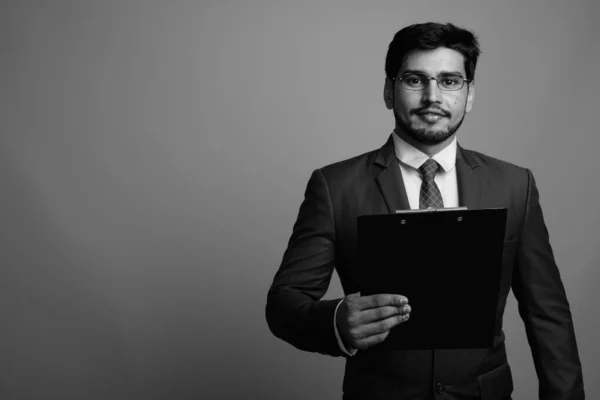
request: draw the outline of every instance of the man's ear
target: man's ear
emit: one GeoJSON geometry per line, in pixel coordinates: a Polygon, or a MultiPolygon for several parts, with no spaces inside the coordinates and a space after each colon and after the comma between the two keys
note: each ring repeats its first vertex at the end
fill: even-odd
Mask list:
{"type": "Polygon", "coordinates": [[[394,103],[394,82],[389,79],[388,77],[385,78],[383,95],[385,104],[388,109],[393,109],[394,103]]]}
{"type": "Polygon", "coordinates": [[[474,99],[475,91],[475,87],[474,82],[470,82],[469,84],[468,82],[468,91],[466,105],[466,113],[470,112],[472,108],[474,99]]]}

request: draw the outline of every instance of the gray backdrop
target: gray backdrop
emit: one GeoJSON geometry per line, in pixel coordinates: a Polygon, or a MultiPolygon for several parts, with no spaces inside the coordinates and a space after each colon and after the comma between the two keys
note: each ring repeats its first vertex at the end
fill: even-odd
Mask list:
{"type": "MultiPolygon", "coordinates": [[[[382,146],[393,127],[393,117],[382,101],[384,56],[393,34],[406,24],[429,21],[454,22],[474,30],[480,37],[483,53],[477,72],[475,107],[458,134],[463,145],[532,169],[537,179],[551,240],[572,307],[589,399],[600,398],[598,299],[600,252],[599,225],[600,181],[596,157],[600,144],[598,122],[599,6],[594,0],[430,1],[269,0],[175,1],[2,1],[0,7],[0,267],[0,399],[340,399],[343,360],[302,352],[270,335],[264,316],[266,293],[283,253],[312,169],[382,146]]],[[[515,399],[535,399],[537,383],[523,327],[512,296],[505,314],[508,351],[515,379],[515,399]]],[[[336,275],[327,297],[343,295],[336,275]]]]}

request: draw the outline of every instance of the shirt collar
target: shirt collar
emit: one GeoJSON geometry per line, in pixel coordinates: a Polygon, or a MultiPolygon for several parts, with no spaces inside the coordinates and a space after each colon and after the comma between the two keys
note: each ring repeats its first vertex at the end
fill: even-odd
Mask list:
{"type": "MultiPolygon", "coordinates": [[[[398,159],[403,163],[416,169],[417,169],[430,157],[405,141],[394,131],[392,135],[393,137],[395,152],[398,159]]],[[[441,151],[432,157],[442,168],[445,172],[449,172],[455,167],[457,151],[457,140],[455,136],[450,144],[441,151]]]]}

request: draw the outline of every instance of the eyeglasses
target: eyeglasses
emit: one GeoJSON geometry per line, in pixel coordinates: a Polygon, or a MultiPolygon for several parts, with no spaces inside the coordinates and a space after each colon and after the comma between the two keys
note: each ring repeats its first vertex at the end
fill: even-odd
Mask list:
{"type": "Polygon", "coordinates": [[[428,84],[430,80],[435,80],[440,90],[445,91],[456,91],[462,89],[465,83],[470,81],[460,75],[452,74],[443,74],[437,77],[431,77],[424,74],[416,73],[405,73],[397,78],[391,79],[400,81],[403,88],[410,91],[423,91],[428,84]]]}

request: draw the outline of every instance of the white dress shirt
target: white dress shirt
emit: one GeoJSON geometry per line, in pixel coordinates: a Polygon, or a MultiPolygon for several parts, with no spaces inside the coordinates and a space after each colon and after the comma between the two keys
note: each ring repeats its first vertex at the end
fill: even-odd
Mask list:
{"type": "MultiPolygon", "coordinates": [[[[422,178],[418,168],[430,157],[402,139],[395,132],[392,134],[395,150],[409,203],[411,209],[418,209],[422,178]]],[[[459,206],[457,177],[455,169],[457,149],[457,140],[455,136],[452,142],[444,149],[432,157],[441,167],[434,179],[441,193],[444,205],[447,208],[459,206]]],[[[337,327],[336,320],[337,310],[343,300],[338,303],[335,311],[333,324],[338,344],[341,350],[349,356],[354,355],[358,349],[346,348],[342,341],[337,327]]]]}

